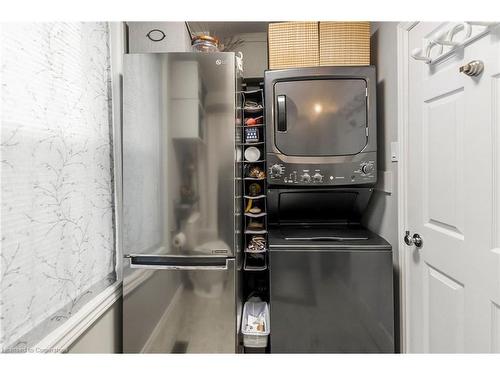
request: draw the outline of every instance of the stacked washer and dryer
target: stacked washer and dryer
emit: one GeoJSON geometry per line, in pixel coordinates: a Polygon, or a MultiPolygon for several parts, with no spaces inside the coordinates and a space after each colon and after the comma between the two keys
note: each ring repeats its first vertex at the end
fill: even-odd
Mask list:
{"type": "Polygon", "coordinates": [[[394,353],[394,311],[392,251],[390,244],[379,236],[363,227],[360,223],[377,179],[376,79],[374,66],[358,67],[321,67],[265,71],[265,81],[268,202],[271,338],[271,353],[394,353]]]}

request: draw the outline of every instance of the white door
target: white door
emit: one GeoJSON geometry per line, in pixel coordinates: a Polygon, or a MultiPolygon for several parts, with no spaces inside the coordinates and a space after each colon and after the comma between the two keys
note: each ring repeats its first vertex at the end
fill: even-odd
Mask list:
{"type": "MultiPolygon", "coordinates": [[[[500,32],[499,27],[460,50],[444,61],[431,65],[409,58],[408,75],[408,123],[406,229],[421,236],[423,244],[420,249],[414,245],[405,247],[407,262],[407,351],[412,352],[500,352],[500,82],[500,32]],[[484,64],[484,72],[477,78],[459,72],[459,67],[473,60],[481,60],[484,64]]],[[[418,23],[409,33],[409,51],[424,47],[435,32],[451,28],[449,23],[418,23]]],[[[430,54],[436,55],[440,48],[434,47],[430,54]]],[[[460,40],[464,31],[456,34],[456,40],[460,40]]],[[[478,26],[472,29],[473,34],[482,29],[478,26]]]]}

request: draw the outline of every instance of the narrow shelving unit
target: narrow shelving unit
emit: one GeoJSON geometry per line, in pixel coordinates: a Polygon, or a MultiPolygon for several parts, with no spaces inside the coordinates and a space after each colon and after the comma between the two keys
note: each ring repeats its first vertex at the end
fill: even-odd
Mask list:
{"type": "Polygon", "coordinates": [[[266,185],[265,135],[263,90],[260,88],[241,92],[243,96],[242,145],[243,181],[243,191],[244,195],[243,204],[244,220],[243,224],[244,230],[244,250],[245,254],[244,265],[244,271],[262,271],[267,270],[267,204],[265,199],[266,185]],[[251,151],[256,160],[247,156],[247,151],[251,151]],[[258,155],[258,159],[254,156],[258,155]]]}
{"type": "MultiPolygon", "coordinates": [[[[264,93],[262,80],[254,80],[246,83],[242,92],[242,107],[243,117],[241,127],[241,153],[242,173],[243,201],[242,209],[243,215],[243,247],[244,251],[243,274],[243,292],[244,302],[256,296],[269,304],[268,238],[267,224],[267,205],[266,194],[267,184],[266,175],[267,171],[266,158],[265,126],[264,115],[265,111],[264,104],[264,93]],[[255,148],[248,152],[255,158],[248,158],[246,152],[250,148],[255,148]]],[[[245,348],[244,353],[262,353],[269,352],[269,345],[265,348],[245,348]]]]}

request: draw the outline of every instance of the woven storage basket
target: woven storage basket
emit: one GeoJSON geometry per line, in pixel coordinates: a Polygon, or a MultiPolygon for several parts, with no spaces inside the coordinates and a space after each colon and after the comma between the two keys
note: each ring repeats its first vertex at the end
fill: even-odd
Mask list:
{"type": "Polygon", "coordinates": [[[370,22],[320,22],[319,28],[320,38],[320,66],[349,65],[370,65],[370,22]]]}
{"type": "Polygon", "coordinates": [[[280,23],[270,23],[268,29],[269,69],[282,69],[286,68],[319,66],[319,34],[317,22],[282,22],[280,23]]]}

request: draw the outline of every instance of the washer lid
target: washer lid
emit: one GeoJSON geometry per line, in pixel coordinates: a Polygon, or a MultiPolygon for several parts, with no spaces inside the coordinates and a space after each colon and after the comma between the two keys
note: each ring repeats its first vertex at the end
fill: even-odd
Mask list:
{"type": "Polygon", "coordinates": [[[270,228],[268,241],[270,250],[293,251],[309,249],[338,250],[365,250],[384,251],[391,250],[391,245],[381,237],[374,233],[358,225],[353,226],[347,225],[277,225],[270,228]]]}

